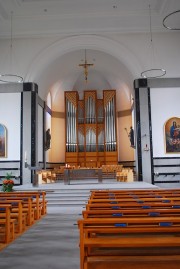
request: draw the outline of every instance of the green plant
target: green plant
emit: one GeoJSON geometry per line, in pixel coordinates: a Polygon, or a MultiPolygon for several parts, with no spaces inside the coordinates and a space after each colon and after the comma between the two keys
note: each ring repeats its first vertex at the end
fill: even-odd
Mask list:
{"type": "Polygon", "coordinates": [[[6,173],[5,179],[9,180],[9,178],[10,180],[12,176],[12,172],[10,173],[6,173]]]}
{"type": "Polygon", "coordinates": [[[9,192],[13,191],[14,181],[10,178],[12,177],[12,173],[7,173],[4,180],[3,179],[2,190],[4,192],[9,192]]]}

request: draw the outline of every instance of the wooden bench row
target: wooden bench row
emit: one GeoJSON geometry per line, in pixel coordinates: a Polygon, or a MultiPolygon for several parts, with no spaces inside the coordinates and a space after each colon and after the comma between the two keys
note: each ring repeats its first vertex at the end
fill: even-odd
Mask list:
{"type": "Polygon", "coordinates": [[[9,243],[25,231],[27,227],[29,227],[34,224],[35,221],[40,219],[44,215],[46,214],[47,210],[47,202],[45,198],[46,192],[13,192],[11,193],[0,193],[0,235],[1,243],[9,244],[9,243]]]}
{"type": "MultiPolygon", "coordinates": [[[[80,235],[80,261],[81,269],[105,269],[109,268],[113,269],[126,268],[124,269],[137,268],[160,269],[161,267],[168,268],[170,267],[175,269],[180,268],[180,204],[178,195],[175,195],[176,199],[166,203],[161,201],[168,197],[161,197],[160,202],[154,201],[148,196],[151,191],[145,190],[143,198],[145,200],[144,204],[130,201],[121,197],[120,201],[116,209],[112,209],[112,204],[106,202],[109,199],[100,198],[101,202],[97,202],[98,199],[93,197],[94,192],[101,197],[101,191],[94,191],[89,199],[86,209],[82,211],[83,219],[78,220],[78,224],[80,235]]],[[[125,196],[129,194],[128,191],[122,191],[125,196]]],[[[112,191],[105,191],[109,195],[112,191]]],[[[172,192],[167,190],[168,195],[172,192]]],[[[176,194],[180,192],[180,190],[177,190],[176,194]]],[[[160,191],[161,196],[164,193],[160,191]]]]}

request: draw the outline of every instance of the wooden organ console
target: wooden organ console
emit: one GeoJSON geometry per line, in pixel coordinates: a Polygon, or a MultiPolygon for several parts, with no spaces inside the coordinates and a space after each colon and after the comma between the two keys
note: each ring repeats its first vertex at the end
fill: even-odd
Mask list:
{"type": "Polygon", "coordinates": [[[117,145],[116,122],[116,90],[104,90],[102,99],[97,99],[97,93],[95,90],[84,91],[84,95],[82,100],[79,99],[79,95],[77,91],[65,91],[65,113],[66,147],[65,160],[66,164],[76,166],[93,168],[94,167],[100,167],[104,164],[117,164],[117,145]]]}

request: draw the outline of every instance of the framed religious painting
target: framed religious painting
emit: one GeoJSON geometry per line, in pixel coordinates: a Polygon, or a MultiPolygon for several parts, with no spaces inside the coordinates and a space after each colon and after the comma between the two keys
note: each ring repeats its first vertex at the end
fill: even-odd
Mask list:
{"type": "Polygon", "coordinates": [[[172,117],[165,122],[164,127],[165,145],[165,149],[166,153],[180,153],[180,118],[178,117],[172,117]]]}
{"type": "Polygon", "coordinates": [[[7,136],[7,132],[6,127],[2,124],[0,124],[0,158],[6,157],[6,150],[7,136]]]}

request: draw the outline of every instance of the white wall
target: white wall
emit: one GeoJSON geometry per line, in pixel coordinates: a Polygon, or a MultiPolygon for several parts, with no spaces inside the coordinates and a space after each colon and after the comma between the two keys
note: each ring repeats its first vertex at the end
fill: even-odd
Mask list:
{"type": "Polygon", "coordinates": [[[20,160],[20,119],[21,99],[21,94],[19,93],[0,93],[0,123],[4,125],[6,127],[7,131],[7,158],[1,158],[1,160],[20,160]]]}
{"type": "Polygon", "coordinates": [[[39,104],[38,106],[38,162],[42,162],[43,160],[43,109],[39,104]]]}
{"type": "Polygon", "coordinates": [[[153,88],[150,90],[151,100],[151,104],[152,126],[152,131],[153,153],[153,157],[179,157],[179,154],[172,154],[165,153],[164,127],[165,122],[170,118],[173,117],[180,117],[180,109],[179,105],[180,95],[180,88],[153,88]]]}

